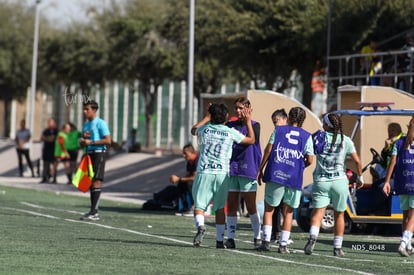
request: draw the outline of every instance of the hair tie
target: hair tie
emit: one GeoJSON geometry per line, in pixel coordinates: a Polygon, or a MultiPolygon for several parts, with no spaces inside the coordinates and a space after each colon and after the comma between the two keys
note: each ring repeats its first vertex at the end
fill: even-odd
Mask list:
{"type": "Polygon", "coordinates": [[[326,114],[323,118],[324,123],[326,123],[329,127],[334,129],[334,127],[330,120],[329,119],[328,115],[330,114],[326,114]]]}

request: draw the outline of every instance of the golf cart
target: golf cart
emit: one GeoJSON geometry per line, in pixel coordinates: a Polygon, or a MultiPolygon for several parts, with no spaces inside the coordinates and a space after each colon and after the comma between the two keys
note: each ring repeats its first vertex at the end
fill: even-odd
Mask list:
{"type": "MultiPolygon", "coordinates": [[[[366,182],[362,188],[358,189],[356,182],[356,176],[352,169],[347,169],[347,174],[349,181],[349,190],[345,215],[345,232],[360,232],[370,224],[396,224],[400,225],[402,222],[402,213],[399,202],[399,198],[394,192],[387,198],[382,192],[382,181],[372,182],[366,182]]],[[[350,136],[353,141],[361,127],[361,118],[369,116],[373,117],[382,116],[407,116],[407,122],[410,116],[414,116],[414,110],[408,110],[404,109],[394,110],[389,107],[394,103],[386,102],[358,102],[360,110],[346,109],[334,111],[342,116],[351,116],[356,117],[355,123],[350,136]]],[[[296,218],[298,224],[301,229],[305,231],[309,231],[313,207],[312,202],[312,183],[304,188],[300,205],[297,211],[296,218]]],[[[334,226],[334,212],[333,207],[329,204],[323,218],[320,230],[326,233],[333,232],[334,226]]],[[[372,155],[372,160],[362,168],[364,172],[374,165],[378,165],[383,161],[382,158],[374,148],[369,148],[372,155]]]]}

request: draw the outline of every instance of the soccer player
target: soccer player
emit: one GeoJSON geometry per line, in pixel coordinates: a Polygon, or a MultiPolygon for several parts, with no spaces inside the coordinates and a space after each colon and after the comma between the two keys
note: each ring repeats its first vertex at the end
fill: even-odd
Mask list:
{"type": "Polygon", "coordinates": [[[225,248],[223,241],[225,228],[225,220],[224,207],[226,203],[228,191],[228,187],[229,167],[232,150],[233,142],[247,144],[255,144],[255,139],[250,116],[251,112],[250,108],[244,108],[242,117],[246,119],[247,137],[234,129],[228,127],[224,125],[228,118],[228,108],[223,104],[210,104],[207,115],[199,122],[192,127],[191,131],[192,135],[197,135],[200,143],[200,151],[196,177],[194,182],[192,191],[194,200],[194,218],[197,231],[193,241],[194,247],[200,247],[206,229],[205,225],[204,214],[211,201],[213,202],[213,210],[215,211],[216,233],[216,248],[225,248]]]}
{"type": "Polygon", "coordinates": [[[322,219],[325,213],[326,207],[332,202],[334,210],[334,237],[333,244],[334,246],[333,255],[340,257],[345,255],[342,249],[345,222],[344,219],[344,212],[346,208],[346,203],[348,195],[348,179],[345,172],[345,160],[347,155],[350,155],[356,165],[359,178],[359,183],[363,183],[361,162],[356,152],[354,144],[351,139],[343,134],[342,129],[342,122],[341,118],[338,114],[328,113],[323,116],[323,127],[325,131],[318,131],[313,136],[315,146],[314,149],[317,159],[316,167],[313,174],[312,198],[314,209],[311,220],[310,235],[308,240],[304,248],[304,252],[308,255],[312,254],[319,232],[322,219]]]}
{"type": "Polygon", "coordinates": [[[398,193],[400,200],[400,207],[403,212],[403,216],[402,227],[403,231],[398,250],[401,256],[406,257],[410,256],[413,252],[411,242],[414,229],[414,190],[413,186],[414,178],[412,171],[414,171],[414,117],[409,121],[407,136],[398,139],[394,145],[392,151],[391,160],[387,172],[385,182],[383,188],[384,193],[388,196],[391,192],[391,188],[390,179],[394,173],[394,188],[397,195],[398,193]]]}
{"type": "Polygon", "coordinates": [[[98,103],[92,100],[89,100],[84,103],[83,112],[88,121],[83,125],[82,132],[82,137],[80,141],[80,144],[86,147],[86,153],[90,155],[94,172],[94,176],[90,190],[90,195],[91,207],[89,212],[84,214],[81,218],[81,220],[91,220],[95,221],[100,219],[98,212],[98,207],[101,190],[101,184],[104,179],[105,159],[107,147],[111,142],[110,132],[107,123],[97,116],[98,103]]]}
{"type": "MultiPolygon", "coordinates": [[[[251,121],[255,138],[255,143],[251,145],[233,144],[233,151],[230,163],[230,167],[229,190],[227,204],[227,239],[225,243],[226,248],[234,249],[236,246],[234,241],[237,224],[237,212],[240,202],[240,195],[244,199],[250,219],[253,232],[253,240],[255,247],[260,246],[260,217],[256,208],[256,198],[257,182],[256,178],[262,155],[260,145],[260,124],[255,121],[251,121]]],[[[245,135],[248,131],[245,118],[243,115],[243,110],[251,107],[250,102],[246,97],[241,97],[236,100],[234,104],[237,120],[228,122],[227,126],[236,130],[245,135]]]]}
{"type": "Polygon", "coordinates": [[[299,107],[294,107],[290,109],[288,116],[288,125],[281,126],[277,126],[273,132],[265,149],[263,158],[259,169],[258,178],[259,184],[266,181],[265,192],[265,211],[263,221],[263,236],[262,243],[258,250],[266,251],[270,251],[270,244],[272,228],[272,219],[274,208],[280,204],[283,199],[283,222],[278,252],[283,254],[290,253],[287,247],[292,225],[293,217],[293,210],[299,206],[303,179],[303,174],[304,168],[312,163],[313,159],[313,146],[311,134],[301,128],[306,116],[305,110],[299,107]],[[267,163],[265,171],[262,171],[267,163]]]}

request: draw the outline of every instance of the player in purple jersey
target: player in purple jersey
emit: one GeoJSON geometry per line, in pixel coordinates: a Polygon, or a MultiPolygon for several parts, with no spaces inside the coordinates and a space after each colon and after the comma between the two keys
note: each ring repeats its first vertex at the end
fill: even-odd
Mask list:
{"type": "MultiPolygon", "coordinates": [[[[233,151],[230,163],[230,167],[229,190],[227,202],[227,239],[225,243],[226,248],[234,249],[236,246],[234,241],[237,224],[237,211],[240,204],[240,197],[244,199],[250,220],[253,232],[253,241],[256,248],[260,245],[260,217],[256,208],[256,198],[257,182],[256,178],[262,155],[260,145],[260,124],[255,121],[251,121],[256,142],[250,145],[237,144],[233,143],[233,151]]],[[[244,97],[239,97],[234,103],[235,113],[238,119],[227,123],[229,127],[235,129],[246,136],[248,131],[245,118],[243,114],[244,109],[251,108],[250,101],[244,97]]]]}
{"type": "Polygon", "coordinates": [[[258,178],[258,183],[266,182],[265,191],[265,211],[263,221],[263,236],[262,243],[258,250],[269,251],[272,228],[272,218],[275,207],[283,200],[283,219],[284,217],[279,245],[279,253],[286,254],[291,252],[287,249],[287,245],[290,235],[293,218],[293,210],[298,207],[300,200],[304,168],[312,163],[313,159],[313,146],[310,133],[301,128],[306,116],[305,110],[299,107],[294,107],[289,111],[288,120],[288,125],[276,127],[270,138],[269,142],[265,149],[263,158],[259,169],[258,178]],[[265,166],[266,168],[263,174],[265,166]]]}
{"type": "Polygon", "coordinates": [[[403,212],[403,216],[402,227],[403,231],[398,250],[401,256],[406,257],[410,256],[413,252],[411,242],[414,230],[414,150],[414,117],[409,121],[407,136],[397,140],[393,147],[392,151],[391,160],[388,168],[383,190],[387,197],[391,192],[390,180],[394,172],[394,188],[400,199],[400,207],[403,212]]]}

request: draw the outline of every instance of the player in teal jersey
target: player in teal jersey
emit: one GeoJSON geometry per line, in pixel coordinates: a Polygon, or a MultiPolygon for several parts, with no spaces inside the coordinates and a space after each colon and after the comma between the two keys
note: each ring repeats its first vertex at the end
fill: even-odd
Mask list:
{"type": "Polygon", "coordinates": [[[348,180],[345,170],[345,159],[349,154],[356,165],[360,183],[363,183],[362,175],[362,166],[354,145],[351,139],[343,134],[341,117],[337,114],[332,113],[324,114],[323,121],[323,127],[325,131],[319,131],[313,134],[314,148],[317,159],[316,167],[313,174],[312,198],[314,209],[312,217],[309,238],[304,249],[305,254],[309,255],[312,254],[318,236],[321,223],[323,217],[327,206],[332,203],[335,212],[334,215],[335,222],[334,227],[334,238],[333,242],[334,246],[333,255],[340,257],[344,255],[342,248],[345,221],[344,220],[344,213],[348,196],[348,180]]]}
{"type": "Polygon", "coordinates": [[[223,241],[225,228],[225,219],[224,208],[228,193],[228,181],[230,160],[232,153],[233,142],[247,144],[255,144],[255,138],[250,117],[251,109],[246,107],[243,111],[243,116],[246,120],[246,125],[249,133],[245,136],[236,130],[228,127],[224,125],[228,118],[228,108],[223,104],[210,104],[207,115],[191,129],[191,133],[198,136],[200,148],[199,161],[197,167],[197,174],[194,182],[192,191],[194,200],[194,216],[197,233],[194,238],[193,245],[198,248],[201,244],[205,230],[204,218],[204,214],[211,201],[213,202],[213,210],[215,211],[216,231],[216,248],[225,248],[223,241]]]}

